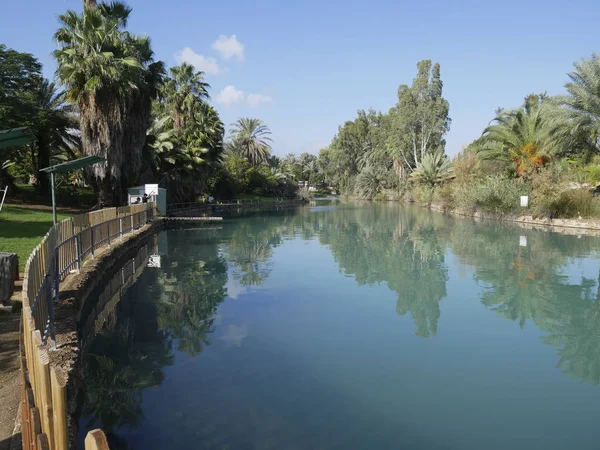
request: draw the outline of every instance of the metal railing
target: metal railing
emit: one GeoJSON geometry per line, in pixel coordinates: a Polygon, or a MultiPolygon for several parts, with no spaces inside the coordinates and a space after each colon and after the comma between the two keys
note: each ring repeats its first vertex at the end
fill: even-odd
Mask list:
{"type": "MultiPolygon", "coordinates": [[[[94,258],[95,252],[101,247],[106,246],[110,247],[111,243],[127,234],[132,232],[153,220],[155,216],[155,208],[153,203],[147,203],[147,209],[127,215],[116,217],[87,227],[56,243],[53,249],[49,247],[50,253],[47,262],[47,271],[42,274],[43,278],[35,292],[36,286],[27,286],[33,289],[34,295],[31,304],[31,311],[36,329],[40,331],[44,346],[49,338],[54,348],[56,340],[56,333],[54,321],[54,302],[58,299],[60,291],[60,284],[71,271],[79,271],[86,258],[90,257],[94,258]]],[[[47,237],[51,235],[53,230],[51,229],[47,237]]]]}
{"type": "Polygon", "coordinates": [[[274,204],[295,200],[288,198],[271,198],[269,199],[241,199],[219,200],[212,203],[204,202],[195,202],[177,203],[169,204],[167,211],[167,215],[172,216],[179,216],[194,212],[195,213],[210,212],[214,206],[219,206],[254,205],[274,204]]]}

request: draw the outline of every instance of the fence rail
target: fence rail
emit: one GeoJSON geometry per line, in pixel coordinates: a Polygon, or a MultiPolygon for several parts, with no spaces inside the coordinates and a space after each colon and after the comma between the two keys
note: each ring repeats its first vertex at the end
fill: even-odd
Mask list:
{"type": "MultiPolygon", "coordinates": [[[[21,386],[22,439],[24,449],[35,449],[68,450],[67,410],[66,405],[66,385],[64,373],[58,368],[50,367],[48,349],[54,347],[56,340],[54,322],[54,302],[58,299],[61,281],[72,271],[78,271],[88,258],[92,258],[97,250],[152,221],[156,215],[156,204],[149,203],[119,208],[109,208],[63,220],[52,227],[26,261],[23,283],[21,386]]],[[[89,443],[89,448],[103,448],[103,432],[95,429],[89,443]]]]}
{"type": "Polygon", "coordinates": [[[213,203],[199,202],[175,203],[169,205],[167,211],[167,215],[172,216],[182,216],[193,212],[195,213],[210,212],[214,206],[219,206],[254,205],[275,204],[294,200],[295,199],[283,198],[271,198],[269,199],[242,199],[220,200],[213,203]]]}

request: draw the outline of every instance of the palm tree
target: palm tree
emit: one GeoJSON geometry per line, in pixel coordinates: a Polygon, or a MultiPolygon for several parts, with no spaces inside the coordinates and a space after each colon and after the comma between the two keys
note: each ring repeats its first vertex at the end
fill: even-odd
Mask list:
{"type": "Polygon", "coordinates": [[[65,92],[57,90],[55,83],[43,78],[35,91],[35,105],[36,111],[29,126],[36,138],[37,156],[37,164],[33,161],[38,172],[37,181],[38,194],[48,193],[50,189],[48,175],[39,173],[39,169],[50,167],[52,155],[64,151],[74,157],[74,148],[78,146],[78,137],[73,133],[78,125],[77,119],[71,105],[65,102],[65,92]]]}
{"type": "Polygon", "coordinates": [[[557,97],[557,102],[562,105],[564,114],[563,118],[566,125],[562,130],[573,136],[585,136],[588,145],[596,152],[600,152],[600,56],[595,53],[590,58],[574,64],[576,71],[569,74],[571,81],[565,85],[569,95],[557,97]]]}
{"type": "Polygon", "coordinates": [[[59,17],[62,27],[54,34],[60,48],[53,53],[58,63],[57,78],[66,88],[66,100],[76,105],[79,109],[82,150],[85,155],[99,155],[106,158],[106,163],[93,165],[91,171],[101,204],[119,204],[124,200],[129,177],[137,172],[141,165],[141,152],[145,143],[146,131],[150,122],[150,109],[164,70],[162,62],[154,62],[149,38],[130,35],[125,29],[131,9],[122,2],[112,2],[85,6],[82,15],[70,10],[59,17]]]}
{"type": "Polygon", "coordinates": [[[306,162],[302,169],[304,174],[308,176],[308,186],[310,186],[312,182],[313,175],[318,172],[318,167],[316,158],[310,160],[306,162]]]}
{"type": "Polygon", "coordinates": [[[448,157],[443,152],[438,150],[432,153],[427,153],[417,165],[411,176],[417,182],[433,187],[454,177],[452,165],[448,157]]]}
{"type": "Polygon", "coordinates": [[[547,102],[544,95],[540,96],[530,95],[522,108],[507,111],[499,110],[493,124],[487,127],[477,143],[478,151],[483,158],[490,159],[503,160],[514,164],[518,174],[522,175],[530,170],[539,168],[546,164],[550,157],[562,151],[562,142],[556,134],[557,124],[551,105],[547,102]]]}
{"type": "Polygon", "coordinates": [[[206,100],[210,98],[208,91],[210,85],[204,81],[204,73],[200,71],[195,72],[193,66],[183,62],[181,65],[170,69],[171,75],[165,82],[162,92],[167,109],[173,120],[173,126],[176,131],[185,126],[187,122],[192,116],[197,103],[206,100]]]}
{"type": "Polygon", "coordinates": [[[359,174],[356,179],[355,186],[355,194],[358,198],[363,199],[371,199],[375,197],[379,191],[379,180],[376,173],[375,169],[371,166],[366,166],[359,174]]]}
{"type": "Polygon", "coordinates": [[[239,118],[232,126],[231,135],[232,133],[231,146],[232,150],[240,156],[246,158],[253,165],[257,166],[267,162],[271,152],[271,147],[269,143],[273,140],[270,137],[271,131],[261,120],[253,118],[239,118]]]}

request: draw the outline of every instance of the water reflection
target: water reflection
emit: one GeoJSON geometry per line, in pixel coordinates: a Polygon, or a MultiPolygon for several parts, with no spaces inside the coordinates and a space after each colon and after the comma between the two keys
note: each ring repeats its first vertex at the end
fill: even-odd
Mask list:
{"type": "MultiPolygon", "coordinates": [[[[543,332],[542,342],[556,350],[558,367],[566,374],[582,382],[597,385],[600,381],[600,276],[582,268],[596,257],[600,247],[598,238],[522,230],[510,225],[454,219],[420,209],[394,205],[340,203],[333,207],[322,205],[274,214],[258,212],[238,220],[225,221],[222,229],[177,231],[161,236],[168,241],[168,252],[162,256],[160,269],[148,268],[130,290],[120,289],[118,302],[110,295],[99,302],[102,306],[90,323],[97,333],[85,346],[84,367],[87,388],[82,428],[100,427],[109,432],[112,448],[126,448],[126,441],[110,431],[139,425],[144,418],[142,403],[144,390],[161,384],[165,378],[165,368],[173,364],[178,352],[194,358],[213,345],[235,353],[249,344],[255,331],[244,322],[223,323],[219,306],[237,302],[243,304],[247,291],[268,291],[270,277],[275,277],[277,251],[285,252],[286,242],[301,240],[327,248],[339,269],[359,286],[382,285],[394,293],[396,314],[411,317],[418,342],[433,342],[444,319],[442,312],[450,300],[448,294],[459,275],[471,275],[464,282],[477,289],[481,306],[475,305],[488,316],[515,322],[515,330],[534,326],[543,332]],[[227,285],[237,286],[229,294],[229,301],[227,285]]],[[[266,351],[262,371],[279,369],[266,351]]],[[[203,427],[202,434],[218,440],[225,435],[203,427]]],[[[238,395],[249,395],[238,382],[238,395]]],[[[241,423],[238,438],[247,430],[241,423]]],[[[261,378],[266,392],[271,384],[261,378]]],[[[252,394],[257,404],[261,403],[260,395],[252,394]]],[[[308,280],[311,274],[297,274],[308,280]]],[[[273,410],[270,414],[275,418],[280,412],[273,410]]],[[[222,424],[219,430],[228,428],[231,424],[222,424]]]]}

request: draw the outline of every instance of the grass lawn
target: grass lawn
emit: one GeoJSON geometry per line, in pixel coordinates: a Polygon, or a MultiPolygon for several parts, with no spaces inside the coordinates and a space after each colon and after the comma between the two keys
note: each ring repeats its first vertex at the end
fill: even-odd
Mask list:
{"type": "MultiPolygon", "coordinates": [[[[0,213],[0,251],[5,252],[17,253],[19,258],[19,271],[23,273],[26,261],[34,248],[36,247],[52,225],[52,213],[51,211],[15,206],[5,205],[0,213]]],[[[71,216],[70,214],[58,213],[58,220],[62,220],[71,216]]]]}

